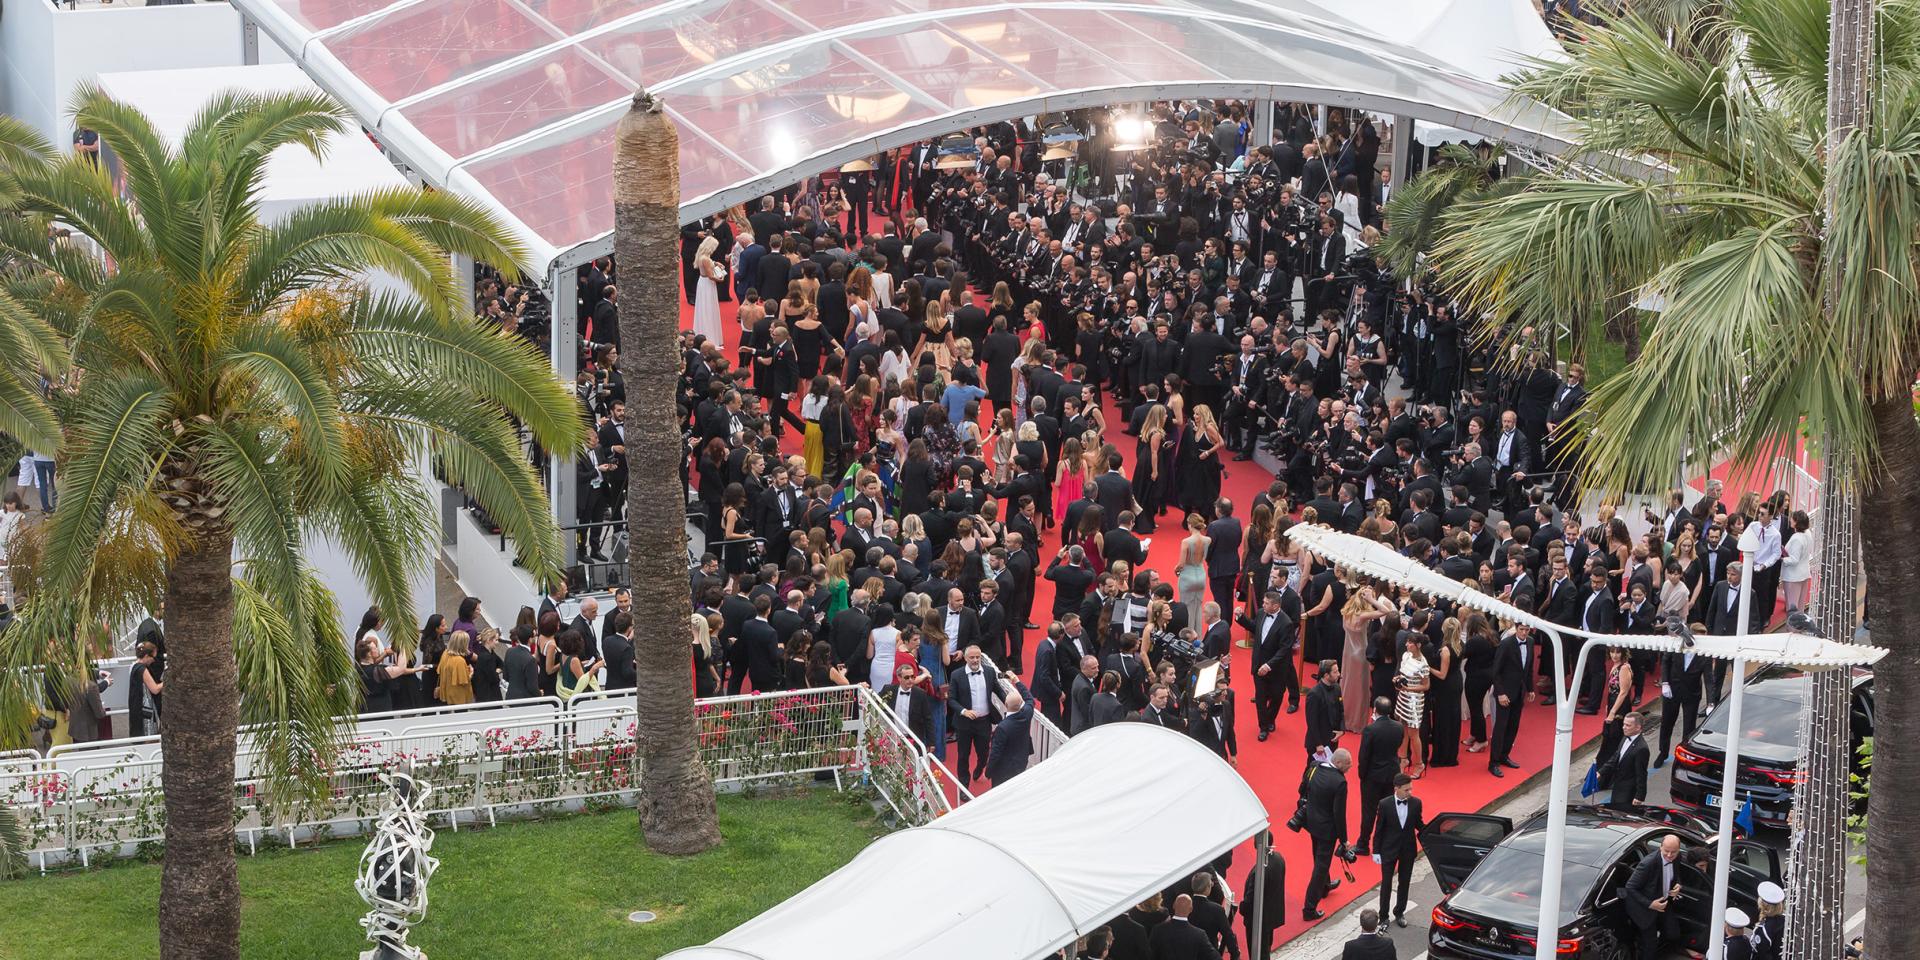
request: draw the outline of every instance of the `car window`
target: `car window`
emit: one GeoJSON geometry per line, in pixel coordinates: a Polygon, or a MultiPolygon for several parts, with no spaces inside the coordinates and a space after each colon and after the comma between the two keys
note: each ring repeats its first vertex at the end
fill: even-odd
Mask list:
{"type": "MultiPolygon", "coordinates": [[[[1462,909],[1488,918],[1531,927],[1537,924],[1544,860],[1539,854],[1502,845],[1494,849],[1480,864],[1466,883],[1453,895],[1452,902],[1462,909]]],[[[1581,906],[1600,879],[1603,872],[1600,868],[1576,862],[1564,862],[1558,921],[1563,924],[1577,917],[1581,906]]]]}
{"type": "Polygon", "coordinates": [[[1500,823],[1477,818],[1457,817],[1447,817],[1443,819],[1436,819],[1432,826],[1439,836],[1460,843],[1479,846],[1491,847],[1501,842],[1508,832],[1500,823]]]}
{"type": "MultiPolygon", "coordinates": [[[[1741,742],[1780,745],[1798,744],[1801,733],[1801,714],[1804,708],[1804,701],[1791,701],[1749,695],[1742,714],[1741,742]]],[[[1732,710],[1714,710],[1700,728],[1703,733],[1726,736],[1732,710]]]]}

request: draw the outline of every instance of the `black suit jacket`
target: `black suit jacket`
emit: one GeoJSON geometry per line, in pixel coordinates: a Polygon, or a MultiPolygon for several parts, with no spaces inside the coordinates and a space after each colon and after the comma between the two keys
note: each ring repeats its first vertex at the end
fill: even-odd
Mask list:
{"type": "Polygon", "coordinates": [[[1237,518],[1227,517],[1214,520],[1205,527],[1206,535],[1211,538],[1205,554],[1206,573],[1208,577],[1236,576],[1240,573],[1241,548],[1243,536],[1242,525],[1237,518]]]}
{"type": "MultiPolygon", "coordinates": [[[[925,743],[931,742],[933,727],[933,698],[923,690],[916,686],[907,688],[904,695],[912,697],[908,707],[908,728],[925,743]]],[[[890,708],[895,707],[899,696],[903,695],[897,684],[889,683],[882,687],[879,694],[882,701],[890,708]]]]}
{"type": "Polygon", "coordinates": [[[1323,839],[1330,838],[1338,842],[1346,842],[1348,838],[1346,820],[1348,784],[1343,774],[1331,765],[1314,762],[1303,781],[1300,790],[1301,796],[1306,802],[1303,815],[1306,831],[1312,837],[1323,839]]]}
{"type": "Polygon", "coordinates": [[[1535,665],[1532,651],[1524,649],[1516,635],[1509,633],[1502,638],[1496,650],[1493,667],[1494,671],[1494,690],[1497,695],[1507,696],[1512,707],[1519,707],[1532,687],[1533,669],[1535,665]]]}
{"type": "Polygon", "coordinates": [[[1230,696],[1223,696],[1204,714],[1195,706],[1191,707],[1186,727],[1188,734],[1217,755],[1227,760],[1238,753],[1235,726],[1234,704],[1230,696]]]}
{"type": "Polygon", "coordinates": [[[1404,727],[1390,716],[1377,718],[1362,728],[1356,763],[1357,776],[1361,781],[1390,787],[1394,776],[1401,772],[1397,752],[1404,739],[1404,727]]]}
{"type": "Polygon", "coordinates": [[[949,672],[948,706],[955,724],[990,723],[999,719],[1001,715],[993,703],[993,697],[999,694],[999,675],[992,665],[983,662],[981,669],[982,674],[977,682],[969,676],[968,667],[964,662],[960,662],[949,672]],[[961,711],[971,709],[973,682],[983,683],[985,690],[986,716],[970,719],[963,717],[961,711]]]}
{"type": "Polygon", "coordinates": [[[1343,946],[1341,960],[1396,960],[1396,951],[1392,939],[1383,933],[1362,934],[1349,941],[1343,946]]]}
{"type": "Polygon", "coordinates": [[[1190,918],[1170,918],[1153,927],[1148,937],[1154,960],[1219,960],[1220,954],[1210,943],[1208,934],[1193,923],[1190,918]]]}
{"type": "Polygon", "coordinates": [[[1376,819],[1371,848],[1372,852],[1381,856],[1383,864],[1391,860],[1410,859],[1417,856],[1420,834],[1425,825],[1421,798],[1409,797],[1407,801],[1407,823],[1403,828],[1399,819],[1396,796],[1388,795],[1379,801],[1376,811],[1376,819]]]}
{"type": "MultiPolygon", "coordinates": [[[[1663,885],[1663,859],[1660,851],[1656,850],[1647,854],[1635,867],[1628,881],[1621,889],[1621,899],[1629,915],[1637,926],[1643,929],[1657,925],[1663,919],[1661,913],[1652,909],[1650,903],[1667,895],[1668,891],[1663,885]]],[[[1678,870],[1676,864],[1675,879],[1678,883],[1678,870]]]]}
{"type": "Polygon", "coordinates": [[[1636,805],[1645,799],[1648,786],[1650,752],[1645,736],[1641,734],[1634,737],[1631,746],[1626,746],[1623,754],[1617,747],[1613,754],[1602,759],[1598,772],[1599,787],[1612,790],[1608,803],[1612,807],[1624,808],[1636,805]]]}
{"type": "Polygon", "coordinates": [[[750,678],[756,691],[766,691],[779,689],[783,686],[784,664],[780,641],[774,627],[768,622],[755,618],[744,622],[740,628],[740,641],[746,645],[746,659],[750,678]]]}
{"type": "Polygon", "coordinates": [[[1104,528],[1110,530],[1118,526],[1120,513],[1132,509],[1134,502],[1131,483],[1122,474],[1109,471],[1100,474],[1095,478],[1096,490],[1095,502],[1102,508],[1104,528]]]}
{"type": "Polygon", "coordinates": [[[1305,746],[1309,753],[1322,746],[1331,746],[1336,742],[1343,723],[1341,695],[1338,687],[1324,682],[1314,683],[1305,696],[1306,729],[1305,746]]]}
{"type": "Polygon", "coordinates": [[[1128,711],[1136,712],[1146,707],[1149,674],[1143,662],[1136,656],[1114,653],[1103,658],[1102,670],[1121,674],[1121,683],[1117,693],[1122,703],[1128,711]]]}
{"type": "Polygon", "coordinates": [[[606,689],[629,689],[635,687],[637,669],[633,644],[625,637],[616,633],[609,633],[601,643],[601,648],[604,655],[607,674],[606,689]]]}

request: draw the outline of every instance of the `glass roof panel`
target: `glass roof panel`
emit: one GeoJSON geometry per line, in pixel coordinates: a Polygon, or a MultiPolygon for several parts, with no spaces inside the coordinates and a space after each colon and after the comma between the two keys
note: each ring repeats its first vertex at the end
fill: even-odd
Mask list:
{"type": "Polygon", "coordinates": [[[960,36],[993,50],[996,57],[1034,76],[1056,89],[1069,89],[1094,85],[1094,77],[1116,83],[1143,79],[1134,74],[1116,69],[1113,63],[1096,55],[1084,44],[1064,41],[1063,37],[1026,13],[994,12],[945,18],[941,21],[960,36]]]}
{"type": "Polygon", "coordinates": [[[731,146],[749,163],[764,171],[785,167],[806,156],[867,137],[891,127],[933,117],[936,110],[833,47],[809,47],[778,61],[762,62],[730,75],[692,81],[689,85],[669,88],[667,102],[694,127],[717,142],[731,146]]]}
{"type": "Polygon", "coordinates": [[[672,0],[527,0],[527,6],[568,34],[575,35],[605,24],[668,4],[672,0]]]}
{"type": "Polygon", "coordinates": [[[349,29],[326,40],[328,50],[371,89],[391,103],[559,39],[550,27],[509,0],[428,0],[349,29]]]}
{"type": "Polygon", "coordinates": [[[574,115],[607,104],[631,93],[633,83],[570,47],[535,62],[468,84],[462,84],[403,108],[400,113],[426,137],[453,158],[464,157],[574,115]]]}
{"type": "Polygon", "coordinates": [[[899,0],[772,0],[771,4],[796,21],[810,26],[812,32],[835,29],[844,26],[881,19],[907,12],[907,7],[899,0]]]}
{"type": "Polygon", "coordinates": [[[974,107],[1037,96],[1043,91],[1036,80],[1013,69],[1010,65],[988,56],[963,41],[959,35],[935,26],[902,27],[879,34],[871,34],[848,40],[847,45],[891,73],[911,77],[915,86],[955,107],[974,107]]]}
{"type": "MultiPolygon", "coordinates": [[[[601,124],[584,128],[565,140],[524,145],[507,156],[488,158],[463,169],[503,205],[515,212],[530,230],[546,242],[561,249],[604,235],[613,226],[612,176],[613,140],[618,118],[617,113],[601,124]]],[[[680,159],[683,197],[703,196],[744,180],[754,174],[700,134],[688,121],[675,116],[681,138],[680,159]]]]}
{"type": "Polygon", "coordinates": [[[655,85],[688,72],[766,46],[800,37],[811,31],[775,14],[755,0],[705,0],[694,5],[661,13],[582,41],[584,48],[601,57],[639,85],[655,85]]]}
{"type": "MultiPolygon", "coordinates": [[[[1090,38],[1094,49],[1132,74],[1161,81],[1219,80],[1219,75],[1201,63],[1211,54],[1207,47],[1219,45],[1211,40],[1195,52],[1197,59],[1180,52],[1180,47],[1193,47],[1177,25],[1144,12],[1063,8],[1046,10],[1044,23],[1071,38],[1090,38]]],[[[1063,87],[1102,86],[1097,76],[1063,80],[1063,87]]]]}
{"type": "Polygon", "coordinates": [[[388,7],[393,0],[287,0],[280,6],[288,15],[316,32],[333,28],[354,18],[377,12],[388,7]]]}

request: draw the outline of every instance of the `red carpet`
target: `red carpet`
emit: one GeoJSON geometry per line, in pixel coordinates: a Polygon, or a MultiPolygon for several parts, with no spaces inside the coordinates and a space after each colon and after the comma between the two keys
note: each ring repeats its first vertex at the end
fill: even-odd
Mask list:
{"type": "MultiPolygon", "coordinates": [[[[1276,731],[1266,743],[1259,742],[1248,665],[1251,651],[1234,648],[1237,706],[1238,770],[1267,805],[1272,821],[1274,851],[1286,861],[1287,915],[1275,938],[1277,946],[1313,926],[1301,919],[1303,897],[1310,873],[1310,842],[1304,833],[1288,832],[1282,824],[1293,814],[1305,760],[1305,725],[1300,714],[1280,713],[1276,731]]],[[[1552,708],[1533,705],[1525,711],[1512,758],[1523,767],[1502,778],[1491,777],[1485,766],[1486,753],[1460,752],[1460,767],[1430,769],[1414,787],[1430,813],[1480,810],[1552,762],[1552,708]]],[[[1228,463],[1221,493],[1235,502],[1237,515],[1246,518],[1254,497],[1272,482],[1272,475],[1250,462],[1228,463]]],[[[1184,532],[1177,509],[1163,518],[1149,548],[1148,566],[1168,576],[1174,568],[1184,532]]],[[[1380,870],[1364,858],[1352,866],[1357,883],[1345,883],[1322,901],[1320,908],[1329,914],[1377,886],[1380,870]]],[[[1238,894],[1254,857],[1251,841],[1235,851],[1228,878],[1238,894]]],[[[1575,746],[1599,735],[1598,717],[1576,717],[1575,746]]],[[[732,302],[721,304],[730,357],[739,335],[732,302]]],[[[1042,616],[1051,609],[1052,583],[1040,578],[1033,609],[1042,616]]],[[[1359,791],[1356,783],[1350,787],[1349,830],[1358,841],[1359,791]]],[[[1048,560],[1059,545],[1057,529],[1046,533],[1040,556],[1048,560]]],[[[1105,417],[1116,434],[1124,423],[1110,402],[1105,417]]],[[[1025,647],[1035,649],[1044,633],[1028,631],[1025,647]]],[[[1129,437],[1117,445],[1129,459],[1135,446],[1129,437]]],[[[1358,735],[1347,734],[1342,744],[1357,751],[1358,735]]],[[[692,307],[683,307],[683,325],[691,327],[692,307]]],[[[788,444],[798,453],[799,438],[789,431],[788,444]]],[[[1332,875],[1340,877],[1337,860],[1332,875]]]]}

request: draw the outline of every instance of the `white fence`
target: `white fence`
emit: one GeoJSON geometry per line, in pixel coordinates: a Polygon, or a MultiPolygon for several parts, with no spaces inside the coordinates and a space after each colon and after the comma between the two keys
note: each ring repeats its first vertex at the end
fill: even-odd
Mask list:
{"type": "MultiPolygon", "coordinates": [[[[631,802],[640,782],[632,691],[611,691],[580,697],[568,706],[548,698],[479,707],[443,708],[363,717],[307,792],[291,797],[270,795],[263,760],[244,733],[236,764],[234,820],[241,840],[252,851],[262,842],[292,844],[332,834],[360,832],[387,801],[380,774],[406,765],[435,786],[429,814],[451,829],[504,815],[555,812],[631,802]]],[[[700,754],[717,785],[829,773],[841,788],[853,782],[872,787],[902,821],[916,825],[931,821],[971,795],[865,687],[837,687],[709,699],[695,705],[700,754]]],[[[42,872],[59,863],[132,855],[163,840],[162,762],[157,737],[58,747],[45,757],[29,751],[0,754],[0,802],[21,816],[32,839],[29,850],[42,872]]],[[[1041,726],[1036,724],[1036,763],[1043,755],[1041,726]]]]}

